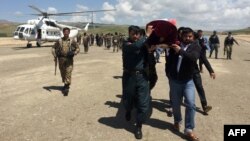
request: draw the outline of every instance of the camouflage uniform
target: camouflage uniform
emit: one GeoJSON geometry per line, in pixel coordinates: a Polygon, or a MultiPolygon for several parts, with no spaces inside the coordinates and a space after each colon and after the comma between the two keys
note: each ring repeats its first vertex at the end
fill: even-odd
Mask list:
{"type": "Polygon", "coordinates": [[[99,37],[99,47],[103,46],[104,38],[104,36],[102,32],[99,37]]]}
{"type": "Polygon", "coordinates": [[[112,35],[111,37],[110,32],[106,37],[106,44],[108,49],[110,49],[111,45],[112,35]]]}
{"type": "Polygon", "coordinates": [[[125,41],[125,36],[121,34],[119,36],[119,49],[122,49],[123,42],[125,41]]]}
{"type": "Polygon", "coordinates": [[[112,40],[113,44],[113,51],[114,53],[116,48],[117,53],[119,49],[118,44],[119,46],[119,35],[118,37],[117,32],[113,37],[113,42],[112,40]]]}
{"type": "Polygon", "coordinates": [[[81,41],[82,35],[79,33],[78,33],[77,38],[77,42],[80,46],[81,43],[81,41]]]}
{"type": "Polygon", "coordinates": [[[84,47],[84,52],[87,53],[89,48],[89,43],[90,37],[89,36],[85,34],[82,38],[82,42],[84,47]]]}
{"type": "Polygon", "coordinates": [[[57,58],[58,58],[60,73],[61,73],[62,81],[65,85],[66,86],[68,86],[68,89],[71,82],[71,75],[73,68],[73,56],[79,53],[80,51],[80,49],[78,43],[74,40],[69,38],[67,39],[62,38],[56,42],[52,48],[52,53],[56,59],[57,58]]]}
{"type": "Polygon", "coordinates": [[[92,47],[94,44],[94,38],[95,38],[93,34],[90,34],[90,41],[91,39],[90,43],[92,47]]]}

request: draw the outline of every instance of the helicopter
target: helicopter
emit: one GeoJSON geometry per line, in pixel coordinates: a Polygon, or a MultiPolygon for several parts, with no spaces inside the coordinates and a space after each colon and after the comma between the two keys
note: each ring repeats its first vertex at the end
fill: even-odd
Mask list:
{"type": "MultiPolygon", "coordinates": [[[[38,47],[40,47],[42,43],[49,42],[54,42],[58,40],[62,37],[63,37],[63,33],[62,32],[63,28],[67,27],[70,29],[70,33],[69,37],[72,38],[76,37],[80,31],[85,30],[83,31],[88,31],[89,23],[85,25],[84,29],[82,29],[75,27],[58,23],[57,21],[49,18],[49,16],[58,16],[69,15],[87,13],[91,13],[100,12],[114,11],[116,9],[107,9],[88,11],[75,12],[59,13],[47,13],[32,5],[28,6],[39,13],[40,14],[31,14],[39,16],[38,19],[34,19],[30,20],[27,21],[27,24],[23,24],[18,26],[17,27],[13,34],[13,38],[17,40],[24,40],[28,41],[27,45],[27,49],[28,48],[32,47],[31,41],[36,41],[37,48],[38,47]]],[[[93,20],[92,23],[93,25],[93,20]]]]}

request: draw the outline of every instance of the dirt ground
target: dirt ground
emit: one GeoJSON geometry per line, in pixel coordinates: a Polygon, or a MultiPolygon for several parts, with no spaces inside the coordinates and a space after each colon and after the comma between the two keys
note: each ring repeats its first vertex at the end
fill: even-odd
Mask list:
{"type": "MultiPolygon", "coordinates": [[[[75,57],[75,61],[72,79],[72,86],[68,97],[64,97],[60,91],[62,85],[58,68],[56,77],[54,74],[54,64],[51,52],[51,43],[42,48],[26,48],[26,42],[14,40],[10,38],[0,38],[0,125],[0,141],[118,141],[130,141],[135,140],[133,133],[133,122],[127,123],[124,119],[124,110],[120,102],[121,98],[121,81],[122,67],[121,52],[113,54],[112,50],[106,50],[102,47],[91,46],[88,54],[83,54],[83,48],[81,45],[81,53],[75,57]]],[[[250,111],[249,107],[250,93],[250,36],[235,36],[241,46],[234,46],[233,51],[232,60],[228,61],[223,54],[223,44],[219,50],[219,59],[214,59],[214,56],[209,60],[216,73],[217,78],[213,81],[206,70],[203,74],[202,72],[203,83],[207,96],[208,104],[214,106],[207,116],[202,114],[199,108],[197,109],[196,116],[196,126],[195,131],[201,141],[223,141],[223,126],[226,124],[250,124],[250,111]]],[[[168,91],[169,91],[168,82],[164,72],[164,55],[161,56],[161,63],[157,63],[157,68],[159,79],[156,86],[152,92],[152,99],[153,113],[151,117],[143,128],[143,140],[152,141],[180,141],[185,140],[183,134],[183,125],[179,134],[172,131],[173,117],[168,117],[166,113],[169,98],[168,91]]],[[[197,95],[196,100],[197,107],[201,107],[200,102],[197,95]]],[[[182,107],[183,119],[184,117],[184,107],[182,107]]],[[[220,37],[222,43],[225,36],[224,36],[220,37]]]]}

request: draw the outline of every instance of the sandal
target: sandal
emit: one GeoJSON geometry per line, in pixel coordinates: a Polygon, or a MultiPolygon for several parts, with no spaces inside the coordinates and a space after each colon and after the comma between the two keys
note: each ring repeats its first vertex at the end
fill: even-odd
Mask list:
{"type": "Polygon", "coordinates": [[[193,141],[199,141],[199,138],[192,132],[189,132],[185,133],[185,134],[188,140],[193,141]]]}

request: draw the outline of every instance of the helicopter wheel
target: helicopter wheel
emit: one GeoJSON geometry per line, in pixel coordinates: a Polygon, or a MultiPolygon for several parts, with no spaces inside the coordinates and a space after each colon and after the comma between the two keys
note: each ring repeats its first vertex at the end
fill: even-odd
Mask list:
{"type": "Polygon", "coordinates": [[[37,47],[41,47],[41,44],[38,42],[36,42],[37,47]]]}
{"type": "Polygon", "coordinates": [[[31,42],[30,44],[29,42],[27,45],[27,48],[31,48],[32,46],[31,42]]]}

